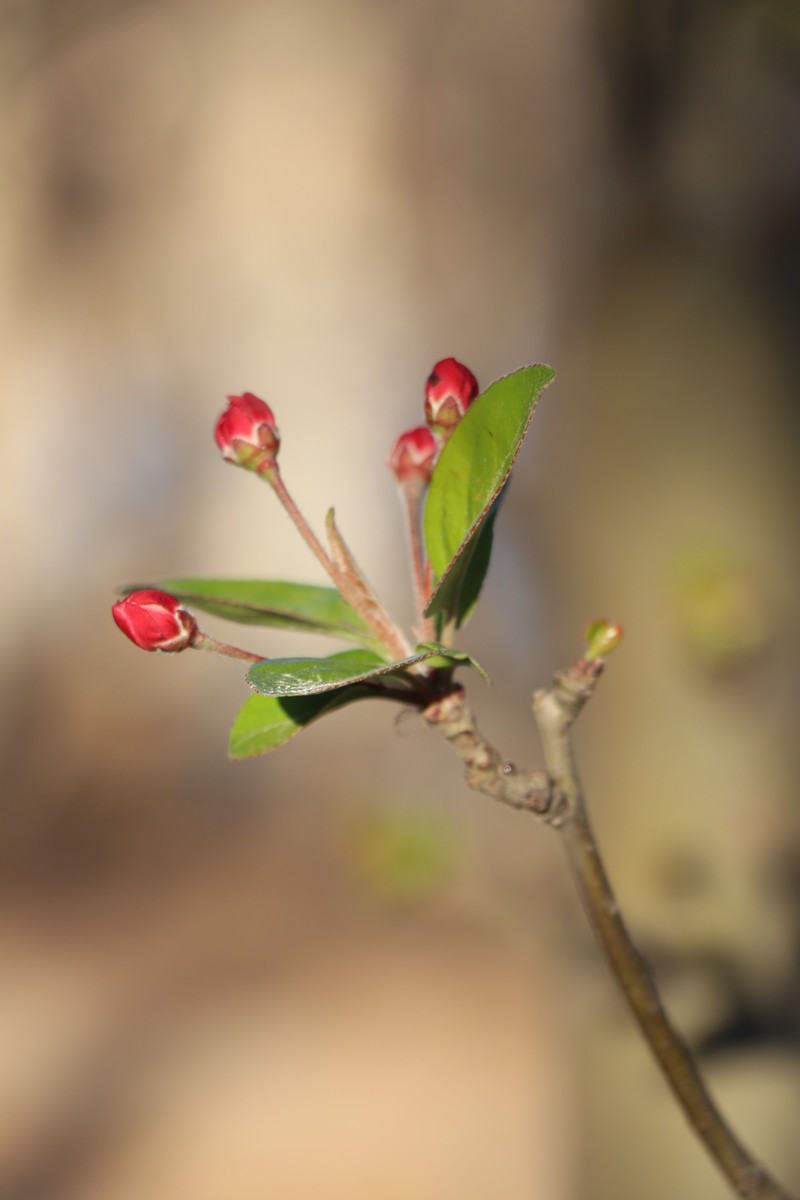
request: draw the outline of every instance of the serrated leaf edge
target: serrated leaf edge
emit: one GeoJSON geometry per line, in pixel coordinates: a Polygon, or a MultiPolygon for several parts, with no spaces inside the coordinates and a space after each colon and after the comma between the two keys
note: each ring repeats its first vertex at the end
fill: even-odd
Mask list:
{"type": "MultiPolygon", "coordinates": [[[[246,681],[255,694],[275,696],[273,698],[289,698],[314,695],[335,691],[340,688],[361,684],[366,680],[379,676],[394,673],[401,673],[411,666],[435,656],[442,656],[437,652],[427,652],[392,663],[388,663],[370,670],[361,675],[351,677],[338,683],[305,688],[301,691],[296,691],[276,693],[264,693],[250,679],[250,672],[261,664],[256,663],[247,671],[246,681]]],[[[276,660],[265,659],[261,661],[271,662],[276,660]]]]}

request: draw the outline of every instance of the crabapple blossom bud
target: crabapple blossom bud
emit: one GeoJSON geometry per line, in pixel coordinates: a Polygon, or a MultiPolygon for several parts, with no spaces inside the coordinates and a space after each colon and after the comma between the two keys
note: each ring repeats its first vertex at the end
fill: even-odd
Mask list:
{"type": "Polygon", "coordinates": [[[192,614],[185,609],[175,597],[157,589],[135,591],[112,606],[112,615],[118,627],[134,644],[147,651],[177,652],[188,647],[197,633],[197,624],[192,614]]]}
{"type": "Polygon", "coordinates": [[[215,429],[215,439],[226,460],[262,474],[275,466],[280,439],[273,413],[267,404],[251,392],[236,396],[228,396],[229,406],[218,420],[215,429]]]}
{"type": "Polygon", "coordinates": [[[468,368],[451,357],[437,362],[426,383],[425,396],[425,415],[429,426],[440,435],[448,436],[463,417],[467,409],[478,394],[479,389],[476,378],[468,368]]]}
{"type": "Polygon", "coordinates": [[[404,433],[398,438],[387,460],[390,468],[401,484],[409,480],[419,480],[426,484],[430,479],[439,449],[435,439],[427,426],[420,426],[404,433]]]}

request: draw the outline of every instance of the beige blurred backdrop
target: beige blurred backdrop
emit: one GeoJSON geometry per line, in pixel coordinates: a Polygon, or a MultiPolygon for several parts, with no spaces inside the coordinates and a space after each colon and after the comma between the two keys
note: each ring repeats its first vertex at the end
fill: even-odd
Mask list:
{"type": "MultiPolygon", "coordinates": [[[[2,326],[2,800],[0,804],[0,1200],[524,1200],[620,1200],[726,1196],[632,1031],[583,922],[550,832],[467,791],[446,746],[383,706],[357,706],[309,730],[275,755],[238,765],[226,761],[227,728],[248,691],[235,664],[198,655],[146,656],[120,637],[108,614],[117,584],[188,573],[322,580],[266,488],[221,463],[210,434],[227,392],[255,390],[273,405],[281,430],[284,477],[314,524],[330,505],[367,572],[402,619],[411,619],[401,520],[384,456],[397,433],[420,421],[423,383],[435,359],[455,354],[486,383],[527,362],[550,361],[559,377],[541,403],[504,509],[483,605],[460,641],[487,666],[495,685],[469,684],[484,729],[518,762],[540,761],[528,711],[530,691],[579,652],[582,626],[598,615],[624,623],[627,634],[578,733],[582,770],[623,908],[715,1090],[745,1140],[791,1187],[800,1188],[798,696],[798,329],[800,306],[800,26],[793,0],[332,1],[4,0],[0,7],[0,322],[2,326]]],[[[247,645],[266,654],[323,651],[320,641],[247,631],[247,645]]]]}

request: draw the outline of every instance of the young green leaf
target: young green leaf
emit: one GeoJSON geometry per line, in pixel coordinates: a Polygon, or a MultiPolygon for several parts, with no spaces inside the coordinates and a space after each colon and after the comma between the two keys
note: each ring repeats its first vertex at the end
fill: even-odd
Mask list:
{"type": "Polygon", "coordinates": [[[465,562],[458,592],[458,604],[455,614],[456,628],[463,626],[470,617],[479,597],[488,569],[493,545],[494,527],[499,509],[510,483],[510,477],[492,504],[486,518],[471,545],[464,553],[468,556],[465,562]]]}
{"type": "Polygon", "coordinates": [[[485,527],[493,505],[508,478],[542,390],[555,378],[555,372],[548,366],[538,365],[524,368],[495,382],[472,403],[445,446],[433,473],[424,516],[424,535],[428,556],[438,580],[426,610],[426,616],[444,611],[447,620],[461,625],[473,608],[488,561],[489,542],[482,549],[471,584],[465,588],[465,580],[478,546],[478,536],[485,527]]]}
{"type": "Polygon", "coordinates": [[[463,651],[454,649],[435,642],[424,642],[418,644],[415,649],[419,652],[431,651],[435,656],[428,660],[428,665],[435,668],[453,669],[459,665],[470,666],[487,684],[491,684],[490,676],[474,657],[463,651]]]}
{"type": "Polygon", "coordinates": [[[242,624],[257,624],[323,634],[364,644],[372,644],[374,637],[360,616],[333,588],[275,581],[179,578],[162,580],[153,586],[171,594],[189,606],[242,624]]]}
{"type": "Polygon", "coordinates": [[[248,758],[265,753],[280,746],[318,718],[359,699],[372,698],[379,694],[372,690],[356,686],[342,688],[337,691],[309,696],[287,697],[283,698],[260,695],[251,696],[240,709],[231,730],[228,755],[234,759],[248,758]]]}
{"type": "MultiPolygon", "coordinates": [[[[439,651],[427,651],[389,664],[374,652],[367,650],[354,650],[339,653],[322,659],[304,658],[277,658],[255,663],[247,673],[247,680],[256,692],[270,696],[304,696],[322,693],[386,675],[402,674],[408,667],[432,657],[439,651]]],[[[413,700],[413,695],[409,690],[409,698],[413,700]]]]}

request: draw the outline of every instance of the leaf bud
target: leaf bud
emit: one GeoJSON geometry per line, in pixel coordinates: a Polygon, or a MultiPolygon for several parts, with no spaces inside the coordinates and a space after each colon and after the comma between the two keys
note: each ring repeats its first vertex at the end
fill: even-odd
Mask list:
{"type": "Polygon", "coordinates": [[[182,606],[175,597],[155,589],[133,591],[132,593],[112,606],[112,615],[118,627],[135,645],[147,651],[178,652],[188,647],[197,633],[197,623],[192,614],[182,606]]]}
{"type": "Polygon", "coordinates": [[[599,619],[592,622],[585,630],[583,635],[586,645],[584,657],[588,662],[605,657],[619,645],[623,636],[622,625],[610,623],[604,619],[599,619]]]}
{"type": "Polygon", "coordinates": [[[425,413],[427,421],[432,430],[447,437],[462,418],[479,391],[477,380],[470,370],[451,356],[436,363],[426,383],[425,396],[425,413]]]}
{"type": "Polygon", "coordinates": [[[264,401],[250,392],[237,396],[228,396],[229,406],[218,419],[215,429],[215,438],[225,460],[262,474],[276,466],[276,458],[280,443],[280,437],[272,410],[264,401]]]}
{"type": "Polygon", "coordinates": [[[387,460],[390,469],[401,484],[409,480],[429,482],[438,452],[437,442],[427,426],[420,426],[404,433],[399,436],[387,460]]]}

